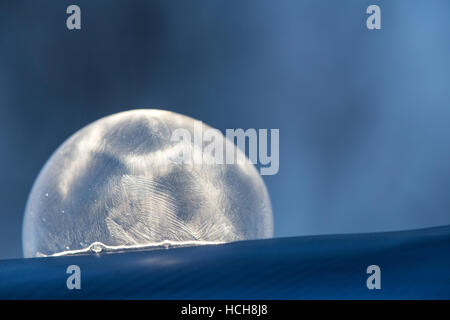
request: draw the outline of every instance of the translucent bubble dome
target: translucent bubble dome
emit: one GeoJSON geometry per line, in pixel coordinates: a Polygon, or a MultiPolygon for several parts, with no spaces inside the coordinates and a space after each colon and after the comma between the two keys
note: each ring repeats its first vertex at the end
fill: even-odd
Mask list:
{"type": "MultiPolygon", "coordinates": [[[[171,138],[174,130],[182,128],[190,132],[193,138],[196,120],[176,113],[159,110],[134,110],[113,115],[99,120],[78,131],[60,146],[44,166],[34,184],[26,206],[23,229],[23,249],[25,257],[60,254],[89,251],[98,252],[104,249],[145,247],[166,244],[204,244],[270,237],[273,233],[273,220],[270,201],[264,182],[252,164],[209,164],[205,161],[200,164],[180,162],[180,151],[190,151],[193,155],[201,153],[207,142],[196,143],[185,140],[175,141],[171,138]]],[[[224,146],[233,148],[236,154],[242,154],[232,143],[220,134],[224,146]]],[[[203,129],[212,129],[203,123],[203,129]]]]}

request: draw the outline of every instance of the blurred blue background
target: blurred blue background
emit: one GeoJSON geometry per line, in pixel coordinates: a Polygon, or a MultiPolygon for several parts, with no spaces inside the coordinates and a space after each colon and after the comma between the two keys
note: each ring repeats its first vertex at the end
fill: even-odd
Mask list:
{"type": "Polygon", "coordinates": [[[134,108],[163,108],[197,118],[223,131],[227,128],[280,128],[280,171],[276,176],[264,176],[273,205],[276,237],[320,234],[400,230],[450,224],[450,146],[450,4],[449,0],[421,1],[400,0],[392,1],[213,0],[107,1],[26,1],[0,0],[0,259],[21,257],[21,230],[24,207],[33,182],[46,160],[61,143],[78,129],[103,116],[134,108]],[[82,31],[69,31],[66,27],[66,7],[71,4],[80,5],[82,13],[82,31]],[[382,9],[382,30],[371,31],[366,28],[366,7],[377,3],[382,9]]]}

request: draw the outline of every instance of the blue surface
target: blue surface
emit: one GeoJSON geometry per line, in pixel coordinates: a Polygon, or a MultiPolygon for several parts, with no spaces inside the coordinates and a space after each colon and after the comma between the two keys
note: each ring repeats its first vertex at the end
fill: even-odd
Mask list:
{"type": "Polygon", "coordinates": [[[284,238],[239,242],[216,246],[194,247],[163,250],[80,256],[8,260],[0,262],[0,298],[7,299],[23,298],[28,299],[130,299],[358,299],[450,299],[450,226],[444,227],[401,232],[284,238]],[[66,285],[66,267],[73,264],[79,265],[81,269],[81,290],[67,290],[66,285]],[[381,269],[381,290],[368,290],[366,286],[366,267],[373,264],[379,265],[381,269]]]}

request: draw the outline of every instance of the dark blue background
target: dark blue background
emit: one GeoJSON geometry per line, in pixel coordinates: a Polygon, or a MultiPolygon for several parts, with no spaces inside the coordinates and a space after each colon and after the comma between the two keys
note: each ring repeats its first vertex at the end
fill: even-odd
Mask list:
{"type": "Polygon", "coordinates": [[[54,150],[75,131],[100,117],[132,108],[165,108],[197,118],[221,130],[228,128],[280,128],[280,173],[264,177],[271,196],[275,218],[275,237],[283,236],[395,230],[450,224],[450,147],[450,9],[450,1],[331,1],[272,0],[50,1],[26,1],[0,0],[0,258],[21,257],[21,226],[24,208],[30,188],[40,169],[54,150]],[[65,25],[66,6],[77,3],[82,9],[82,31],[68,31],[65,25]],[[382,30],[370,31],[365,27],[366,9],[369,4],[379,4],[382,10],[382,30]]]}

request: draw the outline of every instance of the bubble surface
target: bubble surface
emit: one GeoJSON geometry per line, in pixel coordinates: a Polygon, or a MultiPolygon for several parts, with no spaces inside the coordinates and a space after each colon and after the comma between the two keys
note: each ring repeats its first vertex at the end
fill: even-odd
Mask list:
{"type": "MultiPolygon", "coordinates": [[[[100,253],[105,250],[158,246],[167,246],[205,244],[271,237],[273,233],[273,219],[270,201],[264,182],[252,164],[189,164],[180,162],[180,152],[189,151],[192,155],[201,154],[207,142],[199,144],[187,140],[171,141],[173,131],[181,128],[189,131],[194,136],[194,119],[168,111],[147,109],[123,112],[99,120],[78,131],[60,146],[46,163],[33,186],[26,206],[23,230],[23,249],[25,257],[30,257],[82,252],[100,253]]],[[[224,149],[231,146],[236,154],[242,152],[220,134],[224,149]]],[[[211,128],[203,123],[203,130],[211,128]]]]}

